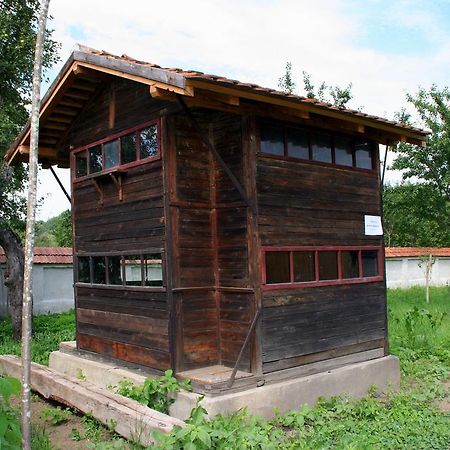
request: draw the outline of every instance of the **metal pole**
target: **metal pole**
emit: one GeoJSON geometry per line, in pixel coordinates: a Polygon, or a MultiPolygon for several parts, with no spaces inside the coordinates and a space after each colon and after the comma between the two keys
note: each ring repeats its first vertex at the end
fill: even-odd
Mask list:
{"type": "Polygon", "coordinates": [[[71,202],[71,198],[67,191],[63,185],[61,181],[54,170],[52,166],[49,166],[50,170],[65,195],[69,202],[70,204],[71,202]]]}
{"type": "Polygon", "coordinates": [[[384,185],[384,181],[386,168],[387,162],[387,158],[389,147],[389,145],[386,145],[385,156],[384,158],[383,169],[381,183],[381,187],[385,186],[384,185]]]}

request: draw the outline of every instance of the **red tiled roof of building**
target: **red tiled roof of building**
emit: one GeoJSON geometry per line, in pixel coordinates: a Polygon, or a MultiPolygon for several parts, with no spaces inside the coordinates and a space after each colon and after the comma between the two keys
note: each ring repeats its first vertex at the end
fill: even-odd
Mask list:
{"type": "Polygon", "coordinates": [[[325,109],[337,111],[346,114],[366,118],[377,122],[389,124],[407,130],[411,130],[425,134],[429,134],[429,132],[410,125],[390,120],[356,110],[336,106],[332,104],[314,98],[310,98],[289,93],[270,88],[262,87],[253,83],[247,83],[221,76],[212,74],[208,74],[195,70],[186,70],[179,68],[170,68],[162,67],[156,64],[139,60],[124,54],[120,56],[101,50],[94,49],[80,44],[77,44],[80,51],[93,54],[124,61],[136,66],[144,66],[154,68],[181,75],[187,79],[199,79],[208,82],[236,88],[243,90],[290,99],[307,104],[312,104],[325,109]]]}
{"type": "MultiPolygon", "coordinates": [[[[34,252],[34,263],[39,264],[72,264],[73,259],[72,254],[72,248],[64,247],[35,247],[34,252]]],[[[4,250],[0,246],[0,263],[5,263],[6,261],[4,250]]]]}
{"type": "Polygon", "coordinates": [[[432,254],[433,256],[440,257],[450,257],[450,248],[423,247],[389,247],[385,249],[385,254],[386,258],[405,257],[413,257],[424,256],[432,254]]]}

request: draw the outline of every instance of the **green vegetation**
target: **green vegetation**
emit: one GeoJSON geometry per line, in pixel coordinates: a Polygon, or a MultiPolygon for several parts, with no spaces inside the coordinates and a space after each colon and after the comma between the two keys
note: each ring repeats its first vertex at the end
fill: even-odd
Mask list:
{"type": "Polygon", "coordinates": [[[447,200],[432,186],[424,184],[405,183],[397,186],[383,186],[383,208],[386,245],[390,247],[403,246],[435,247],[450,246],[450,208],[447,200]]]}
{"type": "Polygon", "coordinates": [[[51,444],[48,434],[45,428],[41,426],[33,426],[32,429],[31,442],[31,446],[32,450],[56,450],[51,444]]]}
{"type": "Polygon", "coordinates": [[[17,409],[12,406],[10,402],[10,397],[13,395],[19,395],[21,388],[20,381],[12,377],[0,377],[0,449],[11,450],[19,450],[21,447],[21,434],[19,420],[19,415],[17,409]]]}
{"type": "Polygon", "coordinates": [[[392,290],[388,292],[389,315],[390,320],[389,327],[391,351],[400,357],[403,380],[400,392],[379,396],[374,388],[369,395],[359,401],[346,398],[321,399],[315,407],[299,406],[299,410],[280,415],[269,421],[248,415],[245,409],[227,417],[219,416],[210,421],[205,418],[206,411],[199,405],[192,412],[186,428],[176,428],[168,435],[158,435],[160,449],[185,449],[189,450],[218,449],[376,449],[448,449],[450,445],[450,415],[439,410],[438,402],[449,393],[444,384],[450,374],[450,288],[431,288],[431,303],[425,307],[425,295],[423,287],[406,290],[392,290]]]}
{"type": "Polygon", "coordinates": [[[343,88],[337,85],[327,85],[325,81],[321,82],[317,88],[313,83],[311,75],[305,71],[302,71],[303,93],[297,94],[296,90],[296,84],[292,72],[292,64],[287,61],[285,68],[285,73],[279,78],[278,83],[279,89],[288,94],[300,95],[305,96],[308,98],[314,98],[321,101],[329,103],[341,108],[345,108],[348,102],[353,98],[352,89],[352,82],[343,88]]]}
{"type": "MultiPolygon", "coordinates": [[[[159,435],[157,448],[164,449],[301,449],[446,449],[450,448],[450,414],[439,410],[441,402],[448,393],[450,366],[450,287],[432,288],[430,304],[425,304],[425,293],[423,288],[414,288],[407,290],[390,290],[388,294],[389,316],[389,332],[391,352],[400,357],[402,374],[402,387],[400,392],[380,395],[373,388],[369,396],[359,400],[344,398],[322,399],[315,407],[299,406],[299,410],[276,416],[271,422],[249,415],[244,409],[228,417],[220,416],[211,421],[205,417],[205,412],[200,403],[193,411],[185,429],[176,428],[168,435],[159,435]]],[[[60,340],[74,339],[74,320],[73,313],[39,316],[35,318],[35,328],[33,358],[39,362],[47,362],[49,353],[57,348],[60,340]]],[[[111,435],[90,416],[83,416],[83,432],[74,431],[72,437],[76,440],[87,439],[87,447],[99,450],[133,448],[137,446],[111,435]]],[[[155,380],[149,381],[146,394],[144,387],[137,388],[129,384],[120,385],[118,390],[148,405],[151,398],[163,409],[168,407],[170,400],[162,400],[167,393],[169,397],[179,384],[170,372],[163,375],[163,385],[155,388],[155,380]]],[[[10,323],[5,320],[0,323],[0,353],[17,353],[21,350],[13,340],[9,341],[10,323]]],[[[40,434],[43,442],[48,440],[44,432],[40,434]]],[[[41,445],[32,448],[52,448],[41,445]]]]}
{"type": "Polygon", "coordinates": [[[179,381],[173,376],[173,370],[167,370],[162,377],[154,379],[147,378],[142,386],[136,386],[129,381],[125,380],[121,381],[115,391],[119,394],[131,398],[156,410],[168,414],[170,405],[174,402],[173,395],[182,389],[191,390],[190,384],[189,380],[179,381]]]}
{"type": "Polygon", "coordinates": [[[51,423],[53,425],[59,425],[68,421],[73,415],[73,414],[69,408],[62,409],[60,406],[55,408],[46,408],[41,412],[40,417],[51,423]]]}
{"type": "Polygon", "coordinates": [[[36,232],[35,245],[38,247],[52,247],[56,246],[67,247],[72,247],[72,219],[70,210],[66,210],[59,215],[49,219],[46,221],[38,221],[36,224],[36,232]]]}
{"type": "MultiPolygon", "coordinates": [[[[75,326],[74,311],[61,314],[37,315],[33,319],[32,356],[32,360],[38,363],[47,365],[49,354],[53,351],[58,350],[60,342],[74,340],[75,338],[75,326]]],[[[0,319],[0,354],[7,354],[20,355],[21,349],[20,343],[12,338],[12,327],[10,318],[0,319]]]]}

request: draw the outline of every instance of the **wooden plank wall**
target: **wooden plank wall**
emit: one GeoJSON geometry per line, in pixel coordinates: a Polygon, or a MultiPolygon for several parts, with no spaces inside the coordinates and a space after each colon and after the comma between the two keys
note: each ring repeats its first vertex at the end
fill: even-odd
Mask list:
{"type": "MultiPolygon", "coordinates": [[[[238,191],[220,165],[215,162],[216,176],[217,255],[220,308],[220,331],[221,359],[222,363],[233,368],[250,326],[254,304],[254,294],[251,288],[249,276],[248,245],[248,236],[247,223],[248,209],[238,191]],[[248,289],[248,292],[240,291],[240,289],[248,289]]],[[[244,177],[242,122],[241,117],[227,114],[218,114],[214,121],[214,142],[216,149],[243,187],[245,186],[244,177]]],[[[239,366],[240,369],[250,371],[250,358],[252,347],[248,345],[239,366]]]]}
{"type": "MultiPolygon", "coordinates": [[[[379,181],[376,173],[371,174],[355,171],[298,162],[284,161],[259,155],[257,165],[257,179],[260,239],[263,246],[340,245],[381,245],[380,237],[364,236],[364,214],[380,215],[379,181]]],[[[340,355],[383,346],[386,324],[385,286],[383,282],[351,285],[269,291],[263,293],[262,341],[263,351],[263,372],[270,372],[340,355]]]]}
{"type": "MultiPolygon", "coordinates": [[[[175,187],[171,201],[175,208],[173,215],[175,247],[174,287],[175,291],[174,300],[180,315],[177,328],[178,344],[181,348],[179,362],[179,371],[219,363],[218,313],[215,300],[214,252],[212,237],[211,204],[211,157],[208,150],[202,144],[201,139],[187,117],[181,114],[169,118],[169,132],[173,134],[172,140],[174,148],[169,150],[175,153],[175,187]]],[[[208,124],[202,123],[203,127],[208,131],[208,124]]],[[[202,116],[197,119],[202,122],[202,116]]]]}
{"type": "MultiPolygon", "coordinates": [[[[119,201],[116,185],[111,181],[99,180],[104,194],[103,205],[99,201],[99,194],[91,180],[73,183],[73,216],[75,235],[75,251],[89,254],[99,252],[125,251],[129,252],[147,249],[164,249],[165,241],[162,165],[161,159],[130,169],[123,179],[123,201],[119,201]]],[[[137,289],[117,287],[93,287],[81,285],[75,289],[77,314],[77,342],[79,348],[161,370],[169,368],[171,364],[169,350],[169,326],[166,293],[163,289],[137,289]]],[[[151,99],[147,87],[125,80],[121,80],[105,86],[91,106],[80,115],[67,138],[67,146],[78,147],[155,118],[166,105],[151,99]],[[114,116],[111,122],[110,109],[111,98],[115,98],[114,116]]]]}
{"type": "MultiPolygon", "coordinates": [[[[173,140],[176,157],[176,187],[172,202],[178,208],[173,215],[176,221],[174,233],[176,241],[177,265],[174,271],[177,275],[174,280],[175,298],[181,316],[178,325],[182,337],[179,343],[182,349],[181,368],[185,370],[192,368],[216,364],[234,365],[249,326],[252,294],[248,292],[249,283],[247,249],[247,210],[239,194],[209,151],[202,143],[199,135],[186,116],[179,115],[170,118],[170,129],[174,134],[173,140]],[[245,288],[243,293],[239,288],[245,288]]],[[[241,120],[239,116],[196,110],[195,117],[230,168],[242,182],[243,177],[241,120]]],[[[249,348],[242,361],[241,368],[249,369],[249,348]]]]}

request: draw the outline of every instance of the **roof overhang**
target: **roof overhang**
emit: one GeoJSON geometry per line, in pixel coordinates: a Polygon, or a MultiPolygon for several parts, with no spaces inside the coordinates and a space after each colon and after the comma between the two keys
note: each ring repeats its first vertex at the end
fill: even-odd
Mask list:
{"type": "MultiPolygon", "coordinates": [[[[124,78],[149,86],[149,95],[156,99],[167,101],[176,101],[176,95],[183,95],[188,106],[209,108],[233,112],[239,114],[255,114],[284,117],[306,125],[328,128],[335,128],[369,137],[377,142],[388,145],[401,141],[425,147],[428,132],[349,109],[341,108],[312,99],[308,99],[225,78],[177,69],[165,69],[124,56],[120,57],[80,46],[69,58],[41,102],[39,144],[39,161],[45,166],[56,164],[61,167],[69,167],[69,156],[60,147],[78,114],[94,101],[103,84],[114,77],[124,78]]],[[[30,122],[29,121],[4,157],[9,165],[28,161],[30,141],[30,122]]]]}

